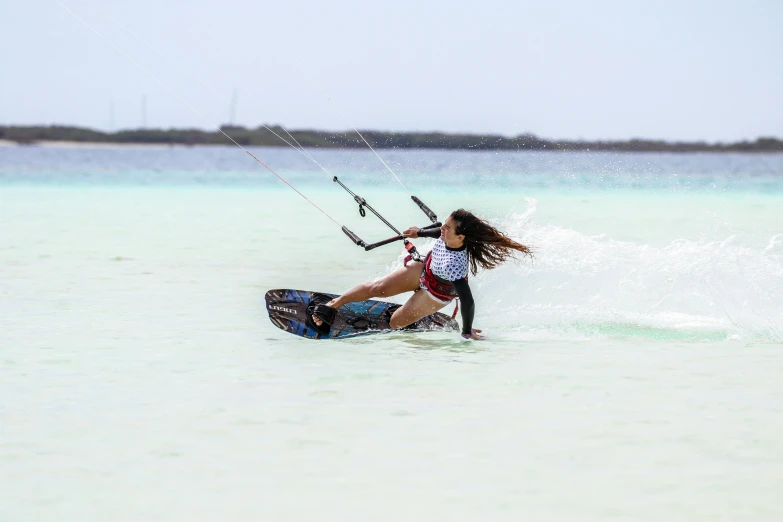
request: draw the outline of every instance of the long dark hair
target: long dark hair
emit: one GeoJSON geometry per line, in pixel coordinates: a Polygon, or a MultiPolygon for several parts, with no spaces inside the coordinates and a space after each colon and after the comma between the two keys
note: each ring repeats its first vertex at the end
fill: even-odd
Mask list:
{"type": "Polygon", "coordinates": [[[467,210],[459,209],[450,214],[457,223],[456,234],[465,236],[464,242],[468,254],[472,275],[476,275],[479,267],[488,270],[496,267],[514,256],[518,252],[532,257],[532,252],[528,247],[516,242],[484,220],[477,217],[467,210]]]}

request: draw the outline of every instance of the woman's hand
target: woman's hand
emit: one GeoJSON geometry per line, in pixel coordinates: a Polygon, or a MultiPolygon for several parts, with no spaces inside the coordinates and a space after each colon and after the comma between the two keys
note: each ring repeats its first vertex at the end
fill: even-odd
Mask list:
{"type": "Polygon", "coordinates": [[[417,238],[419,229],[418,227],[411,227],[402,232],[402,237],[407,238],[417,238]]]}
{"type": "Polygon", "coordinates": [[[471,331],[470,335],[466,334],[461,334],[463,338],[467,339],[476,340],[483,340],[485,337],[482,335],[480,335],[482,331],[481,329],[471,329],[471,331]]]}

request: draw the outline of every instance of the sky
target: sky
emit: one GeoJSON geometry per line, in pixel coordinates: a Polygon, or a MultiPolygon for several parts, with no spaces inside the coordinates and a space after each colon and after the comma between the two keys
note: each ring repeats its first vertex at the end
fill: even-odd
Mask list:
{"type": "Polygon", "coordinates": [[[225,0],[0,0],[0,125],[65,124],[101,129],[193,127],[208,129],[229,122],[242,125],[281,124],[290,129],[417,131],[462,132],[513,136],[529,132],[550,139],[655,139],[721,142],[783,135],[783,1],[773,0],[541,1],[398,0],[394,2],[225,0]],[[84,26],[60,2],[93,27],[84,26]]]}

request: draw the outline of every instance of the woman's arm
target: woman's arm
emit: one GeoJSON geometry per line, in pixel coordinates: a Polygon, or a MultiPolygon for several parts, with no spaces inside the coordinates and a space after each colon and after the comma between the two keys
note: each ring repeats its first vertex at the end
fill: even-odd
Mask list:
{"type": "Polygon", "coordinates": [[[477,340],[483,338],[478,334],[482,331],[472,329],[473,320],[474,318],[475,306],[471,291],[468,282],[466,278],[462,278],[457,280],[453,281],[456,290],[460,300],[462,321],[463,322],[462,331],[462,336],[466,338],[471,338],[477,340]]]}
{"type": "Polygon", "coordinates": [[[425,229],[421,229],[417,227],[410,227],[403,232],[401,236],[408,238],[428,237],[431,238],[439,238],[441,234],[440,228],[425,229]]]}
{"type": "Polygon", "coordinates": [[[441,236],[441,228],[433,228],[431,229],[419,229],[417,232],[418,237],[437,238],[441,236]]]}

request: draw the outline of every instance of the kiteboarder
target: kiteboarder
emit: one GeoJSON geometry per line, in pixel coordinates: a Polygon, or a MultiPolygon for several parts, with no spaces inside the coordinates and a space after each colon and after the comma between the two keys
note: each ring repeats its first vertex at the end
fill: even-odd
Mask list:
{"type": "Polygon", "coordinates": [[[487,270],[493,269],[517,254],[532,255],[528,247],[513,240],[486,221],[463,209],[458,209],[449,216],[440,228],[425,230],[415,227],[408,228],[401,235],[406,238],[429,237],[438,238],[433,248],[420,263],[414,262],[408,256],[402,268],[376,281],[362,283],[329,302],[314,306],[312,320],[316,325],[331,324],[338,308],[344,304],[366,300],[376,297],[388,297],[411,291],[415,292],[407,302],[393,311],[389,323],[392,328],[401,329],[439,310],[457,298],[461,301],[462,337],[477,340],[482,339],[481,330],[472,328],[475,309],[474,301],[468,282],[469,273],[475,276],[480,268],[487,270]]]}

